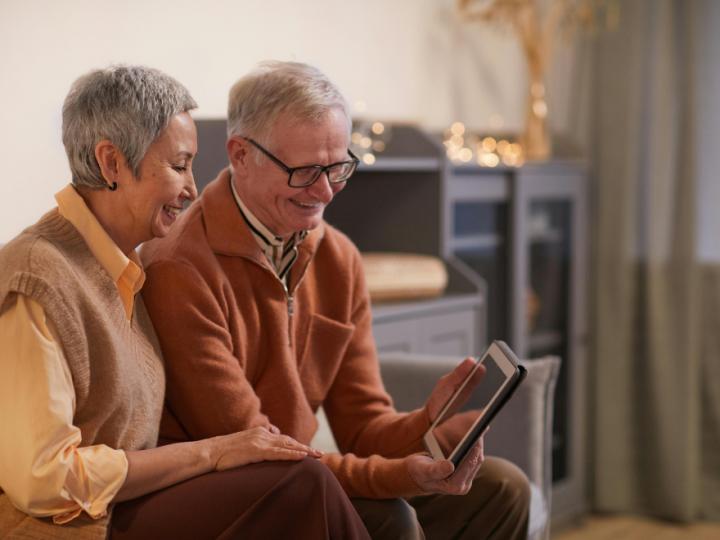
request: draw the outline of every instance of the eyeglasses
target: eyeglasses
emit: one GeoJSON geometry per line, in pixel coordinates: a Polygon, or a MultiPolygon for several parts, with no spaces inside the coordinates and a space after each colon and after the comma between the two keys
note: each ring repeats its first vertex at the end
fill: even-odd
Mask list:
{"type": "Polygon", "coordinates": [[[252,144],[278,166],[288,173],[288,184],[290,187],[301,188],[310,186],[318,180],[324,172],[331,184],[338,184],[347,181],[357,168],[359,160],[350,149],[346,150],[352,159],[348,161],[337,162],[326,166],[318,165],[312,165],[297,167],[289,167],[261,145],[251,138],[242,136],[240,137],[252,144]]]}

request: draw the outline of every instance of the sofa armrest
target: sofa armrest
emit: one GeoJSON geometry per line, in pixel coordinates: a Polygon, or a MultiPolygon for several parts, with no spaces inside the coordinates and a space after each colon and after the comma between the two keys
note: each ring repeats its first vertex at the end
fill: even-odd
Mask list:
{"type": "MultiPolygon", "coordinates": [[[[494,420],[485,438],[485,448],[487,454],[503,457],[519,466],[526,474],[531,483],[531,501],[528,538],[532,540],[548,539],[551,498],[552,454],[552,428],[554,391],[560,363],[559,357],[546,357],[540,359],[523,362],[528,371],[527,377],[513,397],[494,420]]],[[[424,354],[392,353],[381,353],[380,366],[385,387],[393,398],[395,407],[401,411],[408,411],[423,406],[439,378],[453,369],[461,361],[456,357],[437,357],[424,354]]],[[[338,452],[322,407],[317,412],[319,428],[311,445],[327,452],[338,452]]]]}
{"type": "MultiPolygon", "coordinates": [[[[528,371],[527,378],[520,386],[513,397],[493,421],[485,439],[485,450],[487,454],[503,457],[514,463],[524,471],[532,483],[539,487],[546,501],[550,502],[551,476],[553,398],[560,360],[556,357],[546,357],[540,359],[522,362],[528,371]]],[[[424,354],[392,353],[381,353],[380,360],[382,379],[398,410],[408,411],[422,406],[432,391],[439,378],[453,369],[461,361],[456,357],[437,357],[424,354]]]]}

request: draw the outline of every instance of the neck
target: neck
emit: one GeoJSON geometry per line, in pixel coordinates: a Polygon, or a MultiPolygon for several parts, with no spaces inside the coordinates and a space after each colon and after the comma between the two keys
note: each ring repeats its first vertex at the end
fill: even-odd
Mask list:
{"type": "Polygon", "coordinates": [[[119,210],[119,202],[122,197],[118,193],[103,189],[99,190],[78,186],[76,189],[100,224],[114,242],[126,256],[129,256],[142,241],[136,237],[132,230],[132,223],[119,210]]]}

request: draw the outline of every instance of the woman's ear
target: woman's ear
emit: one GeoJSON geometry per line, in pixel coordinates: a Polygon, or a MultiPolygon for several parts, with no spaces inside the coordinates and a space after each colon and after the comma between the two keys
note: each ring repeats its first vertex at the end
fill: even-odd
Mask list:
{"type": "Polygon", "coordinates": [[[121,169],[125,162],[124,157],[120,151],[113,143],[105,139],[97,143],[95,147],[95,157],[99,166],[102,176],[110,186],[117,183],[121,175],[121,169]]]}

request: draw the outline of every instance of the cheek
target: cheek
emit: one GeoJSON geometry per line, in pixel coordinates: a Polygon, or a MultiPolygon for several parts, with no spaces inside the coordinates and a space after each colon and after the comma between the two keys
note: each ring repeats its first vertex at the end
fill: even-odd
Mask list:
{"type": "Polygon", "coordinates": [[[292,199],[298,195],[298,191],[294,190],[291,191],[287,190],[280,190],[274,194],[274,199],[279,201],[288,202],[292,199]]]}
{"type": "Polygon", "coordinates": [[[163,206],[172,200],[172,194],[162,191],[155,191],[151,194],[150,194],[144,202],[145,210],[151,219],[155,221],[159,219],[163,209],[163,206]]]}

